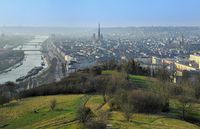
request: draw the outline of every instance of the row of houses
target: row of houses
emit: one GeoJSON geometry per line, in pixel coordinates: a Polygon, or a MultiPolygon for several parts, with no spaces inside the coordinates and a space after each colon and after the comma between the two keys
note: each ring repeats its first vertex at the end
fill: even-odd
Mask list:
{"type": "Polygon", "coordinates": [[[190,59],[161,59],[153,56],[152,58],[151,56],[151,64],[155,65],[168,64],[168,65],[170,64],[174,64],[174,65],[176,69],[176,70],[183,71],[191,71],[200,70],[200,54],[195,53],[195,54],[190,55],[189,58],[190,59]]]}
{"type": "Polygon", "coordinates": [[[162,65],[167,66],[168,70],[170,70],[173,74],[172,73],[173,78],[174,79],[172,79],[174,83],[176,83],[178,79],[179,81],[181,77],[183,77],[184,72],[186,72],[190,74],[190,75],[194,75],[194,73],[196,74],[200,73],[200,54],[196,53],[189,55],[189,58],[185,59],[162,59],[155,57],[151,57],[151,65],[155,65],[160,66],[162,65]]]}
{"type": "Polygon", "coordinates": [[[194,53],[196,54],[192,54],[188,57],[190,58],[183,61],[179,61],[175,62],[176,69],[183,71],[185,70],[186,71],[199,71],[200,69],[200,54],[194,53]]]}

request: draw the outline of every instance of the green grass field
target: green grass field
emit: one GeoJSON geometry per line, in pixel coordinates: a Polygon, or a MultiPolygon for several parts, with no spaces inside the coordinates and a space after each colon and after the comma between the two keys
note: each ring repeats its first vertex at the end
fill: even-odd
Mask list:
{"type": "MultiPolygon", "coordinates": [[[[133,82],[134,86],[138,88],[147,89],[156,90],[156,89],[158,86],[158,80],[157,80],[154,78],[148,77],[137,75],[129,75],[129,79],[133,82]]],[[[102,74],[115,74],[119,73],[117,71],[107,70],[105,71],[103,71],[102,74]]]]}
{"type": "MultiPolygon", "coordinates": [[[[91,108],[93,112],[97,112],[103,110],[109,110],[108,103],[102,106],[103,102],[103,97],[98,95],[57,95],[55,96],[50,96],[38,97],[28,98],[17,101],[13,101],[1,107],[0,108],[0,128],[11,129],[22,128],[26,129],[35,128],[43,128],[41,129],[49,128],[54,129],[58,128],[73,129],[86,129],[82,124],[80,124],[76,118],[76,112],[79,106],[85,103],[85,105],[91,108]],[[52,99],[57,99],[57,104],[55,110],[51,111],[49,107],[49,104],[52,99]]],[[[126,122],[121,112],[110,112],[110,116],[108,120],[108,124],[111,124],[114,128],[127,129],[147,129],[162,128],[167,129],[171,128],[186,129],[198,129],[199,127],[189,123],[180,120],[167,118],[161,115],[153,115],[137,114],[133,114],[132,118],[130,122],[126,122]]]]}
{"type": "Polygon", "coordinates": [[[125,121],[123,114],[120,112],[113,112],[110,119],[110,123],[114,126],[112,127],[123,129],[196,129],[200,128],[198,127],[197,126],[177,119],[168,118],[164,116],[160,115],[155,115],[137,114],[133,114],[131,119],[130,122],[125,121]]]}
{"type": "MultiPolygon", "coordinates": [[[[79,105],[81,104],[85,97],[84,95],[65,95],[67,96],[61,95],[57,95],[59,96],[50,96],[38,97],[23,99],[19,101],[14,101],[0,108],[0,121],[1,126],[6,126],[4,127],[9,129],[20,128],[50,128],[48,127],[55,128],[65,126],[66,126],[67,129],[68,123],[73,122],[76,118],[76,112],[79,105]],[[52,99],[56,99],[57,103],[55,110],[56,111],[51,111],[49,107],[49,104],[52,99]]],[[[76,123],[77,128],[80,125],[76,123]]],[[[69,126],[71,126],[70,123],[69,126]]]]}
{"type": "MultiPolygon", "coordinates": [[[[187,109],[187,115],[188,117],[192,117],[196,119],[200,119],[200,104],[198,103],[193,103],[189,109],[187,109]]],[[[173,99],[170,100],[170,104],[171,112],[170,110],[169,115],[174,116],[181,116],[181,105],[177,100],[173,99]]]]}
{"type": "Polygon", "coordinates": [[[103,97],[98,95],[93,95],[87,102],[85,106],[91,108],[93,112],[95,112],[99,109],[97,108],[100,108],[104,102],[103,99],[103,97]]]}
{"type": "MultiPolygon", "coordinates": [[[[154,78],[147,77],[138,75],[129,75],[129,79],[134,83],[136,87],[141,88],[148,88],[152,86],[153,84],[157,82],[158,81],[154,78]]],[[[103,70],[102,74],[114,74],[115,72],[115,74],[119,72],[116,71],[108,70],[104,71],[103,70]]]]}

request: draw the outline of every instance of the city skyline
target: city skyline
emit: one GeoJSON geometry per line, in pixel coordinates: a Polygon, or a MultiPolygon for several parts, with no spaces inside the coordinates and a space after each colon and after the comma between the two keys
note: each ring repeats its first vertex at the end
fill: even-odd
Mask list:
{"type": "Polygon", "coordinates": [[[200,26],[200,19],[199,15],[200,11],[198,5],[200,5],[200,0],[167,0],[163,1],[157,0],[153,0],[149,1],[145,0],[96,0],[43,0],[33,0],[35,1],[27,0],[0,0],[0,26],[55,26],[78,27],[96,27],[96,23],[101,23],[105,27],[116,27],[139,26],[200,26]]]}

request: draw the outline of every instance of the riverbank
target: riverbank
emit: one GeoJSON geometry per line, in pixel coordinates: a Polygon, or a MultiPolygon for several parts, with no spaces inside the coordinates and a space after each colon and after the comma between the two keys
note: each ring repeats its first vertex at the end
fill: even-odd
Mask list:
{"type": "MultiPolygon", "coordinates": [[[[17,63],[17,67],[14,66],[14,69],[10,69],[5,73],[1,73],[0,76],[0,83],[2,84],[8,81],[16,82],[16,78],[17,79],[21,77],[26,76],[28,72],[32,70],[34,67],[38,67],[42,66],[43,60],[41,57],[43,56],[41,45],[48,37],[46,36],[35,36],[34,39],[25,44],[21,45],[14,49],[15,50],[20,50],[24,51],[24,57],[22,61],[20,62],[23,64],[19,65],[17,63]]],[[[44,68],[46,68],[48,64],[45,64],[44,68]]]]}
{"type": "Polygon", "coordinates": [[[10,71],[8,70],[15,68],[13,67],[17,67],[19,63],[23,60],[25,55],[23,51],[19,50],[5,50],[5,52],[1,52],[0,55],[0,74],[4,72],[10,71]]]}

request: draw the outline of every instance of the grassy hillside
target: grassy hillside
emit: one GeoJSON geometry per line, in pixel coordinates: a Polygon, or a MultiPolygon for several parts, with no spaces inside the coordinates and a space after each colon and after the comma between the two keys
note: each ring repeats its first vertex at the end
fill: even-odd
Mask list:
{"type": "MultiPolygon", "coordinates": [[[[39,128],[44,129],[48,128],[55,129],[59,128],[72,129],[86,129],[85,125],[80,123],[77,118],[77,113],[80,106],[84,105],[92,110],[92,119],[97,120],[106,120],[106,124],[110,126],[113,129],[164,129],[198,129],[199,127],[195,125],[185,121],[180,120],[181,111],[180,104],[178,100],[174,98],[169,98],[169,105],[170,111],[167,113],[161,112],[157,112],[157,114],[151,114],[133,113],[129,121],[127,121],[123,113],[119,111],[124,111],[119,109],[113,110],[109,105],[113,98],[106,95],[104,96],[109,103],[104,103],[104,97],[96,94],[102,92],[96,92],[92,95],[87,94],[83,93],[84,94],[46,96],[31,97],[13,101],[0,107],[0,128],[10,129],[23,128],[21,129],[39,128]],[[50,107],[52,100],[56,100],[56,105],[54,111],[50,107]]],[[[157,79],[149,77],[134,75],[129,75],[128,77],[131,83],[129,89],[140,89],[148,91],[150,90],[158,93],[161,85],[157,79]]],[[[196,103],[192,105],[193,109],[188,112],[189,116],[196,119],[200,119],[200,104],[196,103]]],[[[114,78],[113,74],[114,75],[119,75],[115,77],[120,80],[123,75],[116,71],[103,71],[102,75],[107,77],[106,73],[113,76],[110,76],[114,78]]],[[[105,83],[101,83],[101,85],[95,85],[98,87],[105,83]]],[[[57,91],[63,91],[58,88],[57,91]]],[[[74,84],[78,84],[82,81],[78,80],[79,83],[74,84]]],[[[68,89],[71,90],[75,87],[68,89]]],[[[98,74],[97,77],[101,77],[98,74]]],[[[146,92],[142,92],[143,95],[146,92]]],[[[64,83],[60,85],[61,87],[64,83]]],[[[79,77],[82,79],[82,76],[79,77]]],[[[76,81],[76,79],[72,78],[76,81]]],[[[36,90],[34,93],[38,91],[36,90]]],[[[46,91],[43,92],[46,93],[46,91]]]]}
{"type": "MultiPolygon", "coordinates": [[[[135,87],[145,89],[153,89],[155,90],[158,86],[158,80],[154,78],[144,76],[138,75],[129,75],[129,78],[133,83],[135,87]]],[[[105,71],[103,71],[102,74],[115,74],[119,73],[117,71],[107,70],[105,71]]]]}
{"type": "Polygon", "coordinates": [[[38,97],[23,99],[19,101],[14,101],[0,108],[0,116],[1,126],[6,126],[4,127],[9,129],[20,128],[50,128],[48,127],[55,128],[64,126],[67,128],[71,124],[74,126],[78,127],[82,126],[77,123],[75,124],[72,123],[76,121],[76,111],[79,105],[85,101],[86,96],[82,95],[69,95],[65,96],[63,95],[59,95],[57,96],[52,96],[38,97]],[[53,98],[57,100],[57,105],[55,109],[55,111],[51,111],[49,107],[50,102],[53,98]]]}
{"type": "MultiPolygon", "coordinates": [[[[0,128],[10,129],[19,128],[53,128],[80,129],[86,128],[81,124],[80,124],[76,118],[76,113],[79,106],[85,104],[86,106],[91,108],[95,115],[94,117],[98,117],[100,111],[105,111],[105,110],[109,111],[109,107],[107,103],[103,104],[103,97],[98,95],[59,95],[55,96],[50,96],[38,97],[28,98],[17,101],[13,101],[1,107],[0,108],[0,128]],[[57,103],[55,110],[51,111],[49,107],[50,102],[52,99],[56,99],[57,103]]],[[[149,128],[147,129],[162,128],[167,129],[171,128],[192,129],[196,129],[200,128],[195,125],[180,120],[167,118],[165,116],[159,115],[133,114],[132,118],[130,122],[125,121],[122,113],[116,111],[110,112],[110,116],[107,123],[112,125],[112,127],[125,129],[144,129],[149,128]]]]}
{"type": "MultiPolygon", "coordinates": [[[[129,79],[133,84],[135,88],[139,88],[139,89],[152,91],[158,93],[160,90],[161,85],[163,85],[163,83],[160,83],[160,81],[158,79],[150,77],[137,75],[129,75],[129,79]]],[[[173,98],[169,98],[169,104],[170,112],[164,114],[167,116],[174,118],[179,118],[183,117],[181,115],[182,111],[180,102],[175,98],[171,97],[173,98]]],[[[198,120],[200,120],[200,104],[197,100],[196,102],[193,102],[187,113],[187,116],[191,119],[195,121],[198,120]]],[[[111,74],[115,74],[119,73],[117,71],[107,70],[105,71],[103,71],[102,74],[108,74],[113,75],[111,74]]],[[[198,123],[200,122],[195,122],[198,123]]]]}
{"type": "Polygon", "coordinates": [[[198,127],[189,123],[180,120],[168,118],[161,115],[153,115],[137,114],[133,114],[132,118],[129,123],[124,119],[123,114],[120,112],[113,112],[111,118],[110,117],[110,122],[113,126],[114,127],[122,129],[197,129],[198,127]]]}

